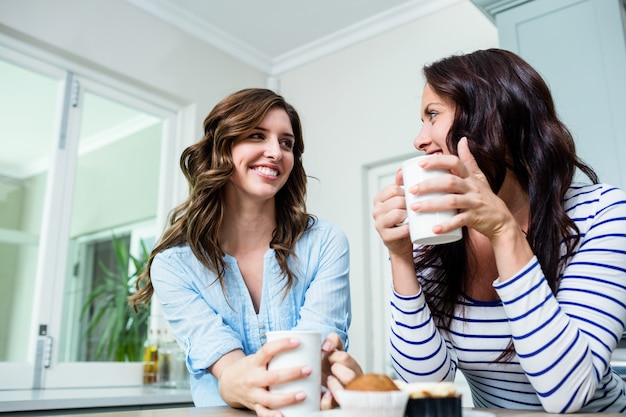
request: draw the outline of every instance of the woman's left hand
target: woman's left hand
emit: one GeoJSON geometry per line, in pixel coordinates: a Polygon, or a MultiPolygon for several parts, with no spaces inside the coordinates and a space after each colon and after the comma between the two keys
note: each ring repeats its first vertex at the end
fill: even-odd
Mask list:
{"type": "Polygon", "coordinates": [[[419,187],[412,187],[410,191],[416,190],[415,195],[427,194],[434,192],[443,192],[447,194],[443,197],[424,200],[411,206],[419,211],[428,212],[455,209],[460,210],[452,219],[442,224],[434,230],[438,233],[444,233],[465,226],[474,229],[491,240],[496,238],[510,227],[519,227],[513,215],[503,200],[493,192],[485,176],[478,166],[469,149],[467,138],[462,138],[457,144],[458,156],[450,155],[437,155],[424,161],[423,168],[437,168],[449,170],[453,175],[425,181],[419,184],[419,187]]]}

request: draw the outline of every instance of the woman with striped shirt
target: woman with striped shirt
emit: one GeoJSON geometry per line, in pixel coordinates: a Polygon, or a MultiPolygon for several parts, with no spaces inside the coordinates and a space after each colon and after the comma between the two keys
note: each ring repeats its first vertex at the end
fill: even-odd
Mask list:
{"type": "Polygon", "coordinates": [[[432,229],[439,234],[462,226],[464,239],[444,245],[412,247],[407,225],[399,225],[407,215],[401,174],[375,196],[373,214],[376,228],[389,251],[393,280],[391,339],[392,362],[399,377],[407,381],[453,381],[458,370],[467,378],[475,407],[546,410],[554,413],[611,411],[626,412],[626,383],[611,369],[610,358],[621,337],[626,323],[626,194],[618,188],[599,182],[595,172],[577,156],[572,135],[559,119],[547,84],[530,65],[513,53],[495,48],[443,59],[423,68],[426,81],[422,98],[423,127],[414,141],[415,148],[433,156],[421,164],[427,169],[447,169],[451,173],[441,179],[427,180],[409,189],[417,195],[443,191],[447,195],[420,202],[409,208],[419,212],[459,209],[455,218],[432,229]],[[589,179],[586,184],[574,182],[577,169],[589,179]]]}

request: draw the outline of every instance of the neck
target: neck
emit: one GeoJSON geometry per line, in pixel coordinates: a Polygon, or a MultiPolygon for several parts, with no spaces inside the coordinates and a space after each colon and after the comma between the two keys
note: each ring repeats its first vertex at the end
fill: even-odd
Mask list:
{"type": "Polygon", "coordinates": [[[274,201],[273,199],[262,204],[234,204],[226,204],[224,218],[219,237],[221,246],[225,252],[234,255],[242,251],[261,250],[266,250],[269,246],[275,226],[276,228],[274,201]]]}

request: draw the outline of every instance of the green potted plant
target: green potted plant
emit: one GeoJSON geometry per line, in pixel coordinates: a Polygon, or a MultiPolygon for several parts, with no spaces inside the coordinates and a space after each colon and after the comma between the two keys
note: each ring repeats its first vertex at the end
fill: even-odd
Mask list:
{"type": "Polygon", "coordinates": [[[85,300],[80,315],[81,319],[87,317],[86,335],[88,340],[98,334],[98,341],[95,351],[96,360],[131,361],[143,361],[143,347],[146,337],[150,308],[142,308],[137,314],[128,303],[128,297],[135,293],[135,288],[136,281],[145,268],[150,254],[141,240],[141,253],[138,258],[130,254],[127,245],[123,240],[113,236],[112,242],[115,256],[115,266],[111,268],[100,262],[99,266],[103,274],[95,281],[95,285],[85,300]]]}

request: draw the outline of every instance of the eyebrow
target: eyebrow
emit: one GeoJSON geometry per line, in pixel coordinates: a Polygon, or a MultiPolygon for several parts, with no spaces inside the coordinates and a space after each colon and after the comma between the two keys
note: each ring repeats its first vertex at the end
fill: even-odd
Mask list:
{"type": "Polygon", "coordinates": [[[424,109],[428,109],[429,107],[434,105],[437,106],[444,106],[445,108],[446,104],[445,103],[436,101],[432,101],[434,102],[429,102],[425,107],[424,109]]]}
{"type": "Polygon", "coordinates": [[[431,107],[436,106],[446,107],[447,106],[445,103],[441,102],[429,102],[423,109],[423,114],[427,114],[431,108],[431,107]]]}
{"type": "MultiPolygon", "coordinates": [[[[295,139],[295,135],[291,133],[287,132],[283,132],[279,134],[282,136],[287,136],[291,138],[295,139]]],[[[260,126],[257,126],[252,129],[253,130],[259,130],[265,132],[269,131],[269,129],[264,128],[260,126]]]]}

